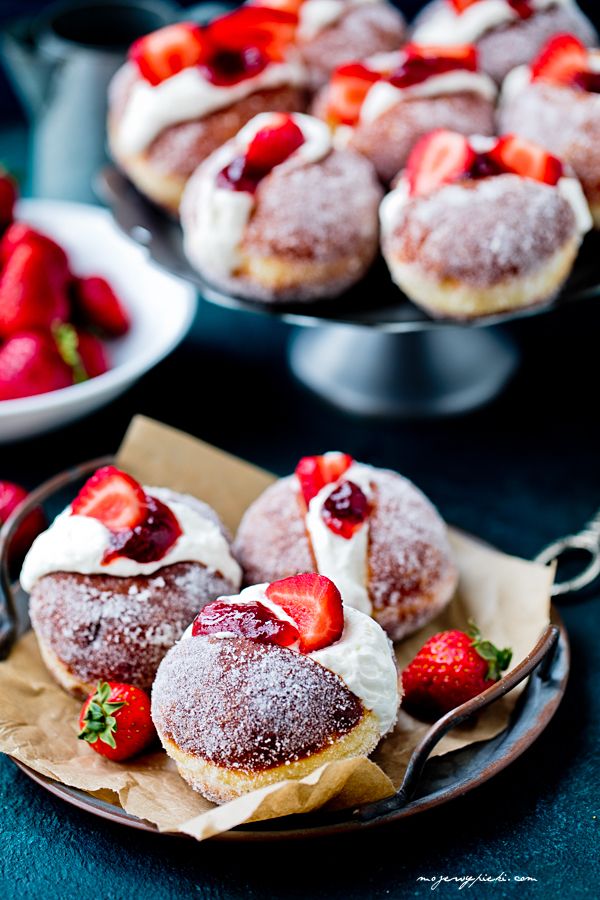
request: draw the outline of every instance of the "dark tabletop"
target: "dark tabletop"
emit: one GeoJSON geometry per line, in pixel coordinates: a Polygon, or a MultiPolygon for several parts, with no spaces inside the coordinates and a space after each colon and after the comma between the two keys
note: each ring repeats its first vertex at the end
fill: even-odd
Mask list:
{"type": "MultiPolygon", "coordinates": [[[[519,323],[512,331],[523,349],[524,362],[505,394],[484,410],[460,418],[414,423],[377,422],[349,417],[323,404],[295,383],[286,366],[286,348],[292,329],[256,315],[230,312],[201,303],[191,333],[175,353],[108,408],[72,426],[39,438],[0,448],[0,475],[31,487],[67,465],[116,449],[132,415],[141,412],[183,429],[277,473],[288,473],[302,454],[340,447],[362,460],[399,469],[427,492],[447,519],[508,551],[529,558],[553,538],[579,529],[600,505],[600,473],[598,411],[600,300],[519,323]]],[[[600,731],[600,665],[599,636],[600,588],[560,605],[572,642],[573,660],[568,692],[554,720],[535,744],[507,770],[466,797],[400,825],[356,837],[290,845],[232,845],[194,842],[131,832],[71,808],[32,783],[5,757],[0,755],[0,897],[54,900],[203,897],[207,900],[270,898],[383,898],[428,896],[432,886],[418,877],[475,875],[499,879],[464,889],[476,897],[600,897],[597,829],[600,731]],[[514,876],[527,876],[535,881],[517,882],[514,876]]],[[[12,142],[0,141],[0,149],[20,155],[19,131],[12,142]]],[[[456,895],[457,884],[440,884],[437,895],[456,895]]]]}

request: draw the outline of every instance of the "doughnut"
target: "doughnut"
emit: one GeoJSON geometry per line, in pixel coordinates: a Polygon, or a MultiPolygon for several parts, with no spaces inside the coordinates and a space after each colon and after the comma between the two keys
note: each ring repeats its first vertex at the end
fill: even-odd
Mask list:
{"type": "Polygon", "coordinates": [[[596,228],[600,228],[600,51],[588,50],[575,36],[561,35],[550,42],[531,66],[522,66],[510,73],[503,86],[499,114],[500,127],[505,131],[513,131],[544,146],[571,166],[580,180],[589,203],[596,228]]]}
{"type": "Polygon", "coordinates": [[[408,44],[401,50],[339,67],[333,74],[329,83],[317,96],[313,105],[313,113],[327,122],[334,130],[338,143],[364,155],[373,163],[380,179],[387,184],[405,166],[412,147],[423,136],[435,128],[448,127],[465,134],[479,133],[491,135],[495,133],[495,105],[497,89],[490,77],[478,71],[477,51],[470,45],[448,48],[408,44]]]}
{"type": "Polygon", "coordinates": [[[570,273],[583,238],[593,223],[579,182],[560,161],[538,146],[510,134],[499,138],[465,137],[449,131],[438,131],[422,139],[413,150],[405,171],[381,204],[382,250],[393,280],[413,302],[434,316],[463,320],[546,304],[557,295],[570,273]]]}
{"type": "Polygon", "coordinates": [[[572,32],[588,46],[593,46],[597,41],[597,35],[593,26],[573,0],[432,0],[416,19],[412,38],[417,42],[444,45],[475,43],[479,49],[482,70],[489,74],[499,84],[513,68],[530,62],[548,40],[559,33],[572,32]]]}
{"type": "Polygon", "coordinates": [[[170,212],[176,214],[186,181],[202,161],[260,112],[269,111],[302,110],[306,105],[307,73],[297,53],[290,44],[295,28],[295,17],[279,11],[246,8],[223,16],[203,28],[192,23],[178,23],[147,35],[133,44],[127,61],[117,72],[110,83],[107,126],[110,151],[116,163],[143,194],[170,212]],[[248,15],[259,20],[248,23],[248,15]]]}
{"type": "Polygon", "coordinates": [[[337,295],[362,278],[374,259],[378,248],[378,208],[382,192],[371,164],[357,153],[333,149],[329,128],[318,119],[301,114],[261,114],[245,126],[234,139],[224,145],[201,164],[188,183],[180,206],[185,252],[192,265],[214,286],[236,295],[265,302],[308,301],[337,295]]]}
{"type": "Polygon", "coordinates": [[[201,607],[223,593],[239,588],[242,572],[231,554],[229,537],[215,512],[206,504],[193,497],[157,487],[144,487],[112,465],[96,471],[73,501],[34,542],[25,559],[21,575],[21,585],[30,595],[30,616],[44,662],[54,678],[67,692],[84,699],[100,680],[125,682],[149,690],[161,658],[180,636],[201,607]]]}
{"type": "Polygon", "coordinates": [[[246,588],[240,595],[221,598],[206,606],[160,664],[152,691],[152,717],[160,740],[186,782],[213,802],[222,803],[282,780],[303,778],[328,762],[369,755],[395,724],[400,697],[399,678],[390,642],[375,620],[343,605],[339,590],[329,579],[313,573],[246,588]]]}
{"type": "Polygon", "coordinates": [[[397,473],[353,461],[349,454],[329,453],[319,456],[302,458],[295,474],[276,481],[249,507],[242,519],[234,543],[234,551],[243,568],[245,583],[274,580],[312,569],[332,579],[338,586],[346,604],[374,617],[393,640],[397,641],[416,631],[437,615],[452,598],[457,584],[457,570],[451,556],[444,523],[432,504],[411,482],[397,473]],[[329,514],[333,504],[335,515],[329,514]]]}

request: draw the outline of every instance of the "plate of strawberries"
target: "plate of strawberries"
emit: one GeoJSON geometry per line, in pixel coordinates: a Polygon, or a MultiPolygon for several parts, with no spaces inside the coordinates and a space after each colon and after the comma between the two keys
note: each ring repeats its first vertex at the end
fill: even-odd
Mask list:
{"type": "Polygon", "coordinates": [[[102,207],[42,199],[17,200],[16,188],[9,176],[0,174],[0,443],[29,437],[60,426],[110,402],[168,354],[182,339],[190,326],[196,307],[195,289],[150,263],[143,250],[122,235],[102,207]]]}

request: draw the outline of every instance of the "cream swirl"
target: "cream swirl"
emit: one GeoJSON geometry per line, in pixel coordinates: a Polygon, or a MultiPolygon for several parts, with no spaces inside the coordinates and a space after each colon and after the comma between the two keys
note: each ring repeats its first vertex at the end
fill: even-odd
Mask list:
{"type": "MultiPolygon", "coordinates": [[[[181,205],[181,217],[186,255],[195,266],[226,275],[233,273],[241,264],[240,248],[246,227],[254,208],[255,195],[244,191],[235,191],[218,185],[218,174],[238,156],[244,154],[256,133],[272,123],[274,117],[282,114],[261,113],[248,122],[233,139],[211,154],[192,176],[185,188],[181,205]]],[[[288,168],[311,164],[325,157],[332,150],[331,134],[326,124],[308,115],[295,113],[290,116],[302,132],[305,140],[280,166],[288,168]]]]}
{"type": "Polygon", "coordinates": [[[216,522],[186,502],[183,496],[161,488],[144,487],[145,492],[163,502],[176,517],[182,532],[163,558],[145,564],[120,555],[107,563],[102,562],[111,547],[111,533],[100,520],[85,516],[72,515],[70,506],[58,515],[50,527],[36,538],[25,559],[20,578],[22,587],[29,592],[40,578],[53,572],[75,572],[81,574],[102,574],[121,577],[132,577],[152,574],[166,566],[182,562],[198,562],[228,579],[236,588],[241,582],[241,569],[231,554],[228,542],[216,522]]]}
{"type": "MultiPolygon", "coordinates": [[[[459,13],[454,8],[450,2],[442,3],[416,27],[412,39],[418,43],[440,45],[471,44],[476,42],[486,33],[520,19],[519,13],[505,0],[480,0],[459,13]]],[[[534,11],[541,11],[558,6],[574,6],[573,0],[530,0],[534,11]]]]}
{"type": "Polygon", "coordinates": [[[360,121],[367,123],[375,120],[388,110],[403,100],[427,98],[466,93],[476,94],[493,103],[497,95],[496,85],[490,77],[482,73],[465,70],[458,70],[431,76],[422,82],[406,87],[399,87],[385,80],[377,82],[369,89],[360,111],[360,121]]]}
{"type": "Polygon", "coordinates": [[[329,578],[338,586],[345,604],[370,616],[372,608],[367,586],[369,528],[368,518],[349,539],[333,532],[324,521],[322,513],[326,501],[342,481],[350,481],[357,485],[369,500],[374,496],[371,481],[372,467],[354,462],[338,481],[325,485],[309,503],[306,518],[306,525],[315,559],[319,573],[329,578]]]}
{"type": "MultiPolygon", "coordinates": [[[[396,721],[400,698],[400,684],[391,642],[379,624],[369,616],[344,605],[344,630],[339,640],[320,650],[310,652],[306,655],[339,676],[346,685],[363,703],[366,709],[370,710],[377,716],[381,736],[392,729],[396,721]]],[[[276,617],[295,624],[280,606],[267,598],[266,591],[268,584],[258,584],[244,589],[239,595],[219,598],[219,602],[224,602],[240,605],[259,602],[272,612],[276,617]]],[[[211,636],[222,638],[236,637],[234,633],[222,632],[211,636]]],[[[192,624],[183,633],[182,640],[192,638],[192,624]]],[[[290,651],[298,652],[297,647],[291,646],[290,651]]]]}
{"type": "MultiPolygon", "coordinates": [[[[133,85],[122,115],[115,124],[114,143],[120,153],[126,156],[143,152],[165,128],[187,121],[203,118],[216,111],[226,108],[258,91],[273,89],[284,85],[301,86],[306,85],[306,72],[300,62],[293,58],[280,63],[269,63],[261,72],[231,85],[221,86],[213,84],[205,78],[198,67],[189,67],[154,86],[140,77],[133,85]]],[[[117,78],[125,76],[127,70],[124,66],[123,74],[117,73],[117,78]]]]}

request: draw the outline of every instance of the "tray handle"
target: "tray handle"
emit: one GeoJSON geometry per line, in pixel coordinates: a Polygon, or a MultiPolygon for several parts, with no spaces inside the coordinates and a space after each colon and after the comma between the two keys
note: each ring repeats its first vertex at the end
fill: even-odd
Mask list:
{"type": "Polygon", "coordinates": [[[522,682],[539,666],[538,676],[544,681],[548,680],[555,657],[560,631],[556,625],[549,625],[533,649],[522,662],[504,677],[482,693],[452,710],[435,722],[416,747],[411,756],[400,788],[393,796],[361,807],[353,813],[358,820],[365,822],[396,811],[408,803],[415,791],[426,763],[432,751],[446,733],[496,701],[522,682]]]}
{"type": "Polygon", "coordinates": [[[7,658],[17,637],[18,620],[11,582],[8,558],[8,548],[17,529],[29,512],[44,502],[55,492],[91,473],[100,467],[114,462],[114,456],[105,456],[73,467],[55,476],[31,492],[26,499],[7,520],[0,530],[0,661],[7,658]]]}

